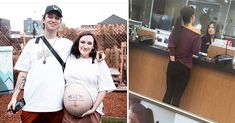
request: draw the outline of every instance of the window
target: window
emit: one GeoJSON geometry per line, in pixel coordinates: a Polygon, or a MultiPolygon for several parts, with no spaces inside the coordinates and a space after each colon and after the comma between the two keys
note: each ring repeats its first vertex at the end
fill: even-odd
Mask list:
{"type": "Polygon", "coordinates": [[[187,0],[155,0],[153,6],[152,14],[151,19],[151,24],[150,28],[153,29],[157,28],[159,29],[168,30],[172,30],[172,28],[174,24],[174,20],[178,17],[180,9],[184,6],[186,5],[187,0]]]}
{"type": "Polygon", "coordinates": [[[227,35],[231,36],[235,36],[235,13],[234,15],[235,11],[235,1],[231,1],[231,3],[229,9],[227,18],[225,28],[224,34],[227,35]]]}
{"type": "Polygon", "coordinates": [[[149,27],[150,19],[152,4],[153,0],[130,0],[130,6],[129,10],[130,14],[129,13],[129,18],[133,20],[140,21],[142,22],[143,26],[149,27]]]}
{"type": "Polygon", "coordinates": [[[207,27],[210,21],[214,21],[218,23],[220,31],[220,34],[224,33],[223,32],[224,25],[228,9],[229,5],[229,2],[225,2],[224,0],[189,0],[188,5],[194,6],[196,11],[195,10],[196,19],[194,25],[201,30],[202,35],[206,34],[207,30],[207,27]]]}
{"type": "Polygon", "coordinates": [[[207,25],[208,25],[210,21],[214,21],[218,23],[220,31],[220,35],[231,36],[235,36],[235,15],[232,13],[235,13],[235,1],[227,0],[129,0],[130,5],[129,8],[129,17],[130,19],[142,22],[142,26],[143,25],[152,29],[160,29],[168,31],[171,31],[173,27],[175,19],[179,16],[179,12],[182,7],[186,5],[189,5],[194,7],[195,8],[195,12],[196,18],[194,25],[195,26],[201,30],[202,35],[206,34],[207,25]]]}

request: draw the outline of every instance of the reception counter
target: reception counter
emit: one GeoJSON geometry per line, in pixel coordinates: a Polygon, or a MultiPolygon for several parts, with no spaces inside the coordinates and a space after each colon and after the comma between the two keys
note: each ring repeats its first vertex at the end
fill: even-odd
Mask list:
{"type": "MultiPolygon", "coordinates": [[[[232,69],[232,67],[227,65],[210,63],[197,59],[193,59],[193,68],[191,74],[190,80],[187,86],[183,96],[181,100],[180,108],[205,117],[211,119],[220,123],[234,123],[235,119],[235,69],[232,69]]],[[[157,100],[162,101],[166,88],[166,73],[168,61],[169,61],[168,52],[166,49],[153,46],[149,46],[141,44],[134,42],[129,42],[129,87],[131,91],[138,93],[157,100]]]]}

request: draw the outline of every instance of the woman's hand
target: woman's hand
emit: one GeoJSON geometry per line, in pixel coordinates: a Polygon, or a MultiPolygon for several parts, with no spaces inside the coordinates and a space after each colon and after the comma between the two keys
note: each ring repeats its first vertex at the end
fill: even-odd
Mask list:
{"type": "Polygon", "coordinates": [[[89,115],[95,112],[95,108],[94,110],[93,108],[89,110],[83,114],[82,113],[82,117],[89,115]]]}
{"type": "Polygon", "coordinates": [[[175,61],[175,56],[170,56],[170,61],[175,61]]]}
{"type": "Polygon", "coordinates": [[[103,51],[97,51],[97,55],[96,58],[98,61],[99,62],[103,61],[104,60],[106,56],[103,51]]]}
{"type": "Polygon", "coordinates": [[[98,94],[96,100],[91,109],[86,112],[81,116],[83,117],[89,115],[95,112],[97,108],[103,100],[106,94],[106,91],[102,91],[98,92],[98,94]]]}

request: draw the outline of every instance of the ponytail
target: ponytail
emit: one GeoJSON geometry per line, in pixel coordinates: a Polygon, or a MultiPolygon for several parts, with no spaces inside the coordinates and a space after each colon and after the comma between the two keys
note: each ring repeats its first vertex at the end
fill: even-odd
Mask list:
{"type": "Polygon", "coordinates": [[[186,24],[190,23],[191,18],[194,14],[194,8],[190,6],[185,6],[180,10],[180,14],[177,18],[175,22],[174,27],[172,31],[172,34],[175,46],[177,47],[178,41],[179,43],[179,38],[183,27],[181,26],[188,25],[186,24]]]}
{"type": "Polygon", "coordinates": [[[180,16],[178,16],[175,22],[174,27],[172,31],[172,34],[174,41],[175,44],[176,46],[179,39],[180,34],[182,29],[183,23],[182,25],[183,22],[181,14],[180,16]]]}

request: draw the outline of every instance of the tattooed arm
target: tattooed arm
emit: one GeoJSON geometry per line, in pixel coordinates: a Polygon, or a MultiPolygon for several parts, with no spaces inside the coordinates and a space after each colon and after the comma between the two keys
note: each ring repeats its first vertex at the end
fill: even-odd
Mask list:
{"type": "Polygon", "coordinates": [[[22,88],[23,90],[26,81],[27,73],[27,72],[20,71],[18,76],[16,85],[14,91],[14,92],[12,96],[11,100],[8,105],[7,109],[9,110],[12,105],[13,109],[15,109],[16,100],[18,95],[21,90],[22,88]]]}

